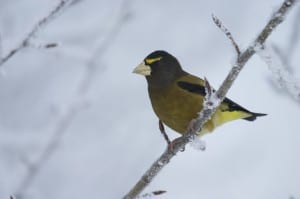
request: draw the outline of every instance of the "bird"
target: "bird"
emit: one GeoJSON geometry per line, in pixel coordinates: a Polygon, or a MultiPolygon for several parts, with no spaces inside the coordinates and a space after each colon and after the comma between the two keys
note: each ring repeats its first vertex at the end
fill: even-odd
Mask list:
{"type": "MultiPolygon", "coordinates": [[[[166,125],[177,133],[182,134],[186,132],[191,121],[198,117],[199,112],[203,109],[203,103],[206,95],[205,84],[205,80],[184,71],[179,62],[174,56],[163,50],[158,50],[149,54],[132,72],[138,74],[145,76],[148,84],[148,92],[152,107],[156,115],[161,123],[166,125]]],[[[241,119],[248,121],[253,121],[258,117],[267,115],[263,113],[255,113],[248,110],[226,97],[209,120],[205,124],[197,135],[202,136],[213,131],[217,127],[223,124],[234,120],[241,119]]]]}

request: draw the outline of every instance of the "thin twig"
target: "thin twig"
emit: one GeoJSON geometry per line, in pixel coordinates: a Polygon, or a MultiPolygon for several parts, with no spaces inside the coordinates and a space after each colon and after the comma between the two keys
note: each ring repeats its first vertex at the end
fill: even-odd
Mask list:
{"type": "Polygon", "coordinates": [[[167,192],[163,190],[157,190],[159,191],[154,191],[150,193],[146,193],[140,196],[139,195],[137,199],[150,199],[163,194],[167,192]]]}
{"type": "Polygon", "coordinates": [[[255,51],[260,57],[267,65],[272,74],[272,80],[273,78],[272,86],[276,86],[276,88],[280,87],[282,91],[287,93],[291,95],[297,102],[299,102],[300,96],[300,80],[295,77],[294,71],[291,63],[292,63],[293,56],[299,39],[300,33],[300,25],[299,21],[300,13],[300,7],[299,7],[296,14],[292,28],[291,36],[287,38],[289,38],[288,43],[283,51],[278,45],[272,44],[272,46],[261,46],[255,51]]]}
{"type": "Polygon", "coordinates": [[[13,56],[20,51],[25,48],[28,47],[29,44],[31,39],[44,27],[59,14],[62,10],[66,8],[71,4],[73,0],[61,0],[55,8],[45,17],[40,20],[33,28],[24,38],[20,44],[10,51],[7,55],[2,58],[0,58],[0,67],[6,62],[13,56]]]}
{"type": "Polygon", "coordinates": [[[272,74],[272,76],[279,87],[283,88],[284,92],[286,92],[292,96],[295,100],[299,102],[300,98],[300,80],[295,77],[293,73],[288,70],[287,71],[287,66],[283,66],[289,63],[284,63],[285,58],[284,60],[280,55],[277,55],[273,48],[268,46],[269,45],[263,45],[261,49],[256,51],[256,52],[260,57],[268,66],[268,67],[272,74]]]}
{"type": "Polygon", "coordinates": [[[45,43],[47,44],[43,43],[40,43],[36,44],[31,42],[31,43],[26,46],[27,47],[39,49],[49,49],[54,48],[58,46],[58,43],[45,43]]]}
{"type": "Polygon", "coordinates": [[[212,18],[214,22],[227,37],[231,42],[234,48],[235,49],[238,56],[242,53],[241,52],[238,45],[234,39],[231,33],[223,24],[215,15],[212,15],[212,18]]]}
{"type": "Polygon", "coordinates": [[[204,82],[205,90],[206,96],[205,94],[206,100],[207,102],[208,100],[211,96],[213,92],[216,92],[214,91],[213,90],[209,82],[205,76],[204,78],[204,82]]]}
{"type": "Polygon", "coordinates": [[[171,150],[167,149],[150,167],[144,174],[141,178],[133,187],[122,199],[133,199],[137,197],[152,181],[157,175],[170,161],[185,145],[194,139],[202,127],[210,118],[220,103],[225,97],[228,91],[237,77],[239,73],[247,62],[253,55],[255,52],[255,46],[262,45],[277,26],[284,20],[287,13],[293,6],[296,2],[296,0],[285,0],[279,9],[275,12],[273,16],[258,36],[253,45],[249,45],[249,47],[238,56],[236,61],[231,70],[216,93],[212,94],[209,100],[213,103],[213,106],[204,106],[203,110],[200,112],[199,117],[192,121],[193,125],[180,137],[176,139],[176,142],[171,150]]]}

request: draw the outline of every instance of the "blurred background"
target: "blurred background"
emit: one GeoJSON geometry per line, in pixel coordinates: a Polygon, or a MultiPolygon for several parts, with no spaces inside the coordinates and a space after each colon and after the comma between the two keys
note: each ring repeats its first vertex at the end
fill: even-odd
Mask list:
{"type": "MultiPolygon", "coordinates": [[[[159,0],[76,0],[45,26],[41,27],[28,46],[0,66],[0,199],[8,199],[10,195],[16,195],[18,199],[121,198],[135,183],[156,158],[164,151],[166,144],[158,129],[158,119],[154,114],[148,98],[146,81],[143,77],[132,74],[132,69],[154,50],[165,50],[177,57],[186,70],[201,77],[206,77],[214,87],[218,88],[227,74],[235,58],[235,51],[228,40],[212,21],[211,14],[218,16],[231,32],[242,49],[246,48],[254,39],[280,4],[282,0],[248,1],[233,0],[223,1],[217,0],[205,1],[191,0],[187,1],[159,0]],[[50,43],[59,44],[54,48],[43,48],[50,43]]],[[[300,198],[300,171],[299,142],[300,100],[292,97],[274,81],[274,75],[263,60],[256,55],[248,62],[227,96],[253,112],[268,113],[267,117],[260,118],[253,123],[242,120],[226,124],[203,138],[207,149],[203,152],[187,146],[185,152],[178,154],[145,191],[166,190],[166,194],[156,197],[167,199],[225,199],[277,199],[300,198]]],[[[56,0],[0,0],[0,33],[2,58],[6,55],[25,38],[37,22],[50,13],[60,1],[56,0]]],[[[298,4],[268,40],[269,44],[279,49],[286,61],[287,71],[299,78],[300,45],[298,41],[300,9],[298,4]]],[[[180,136],[168,128],[170,138],[180,136]]]]}

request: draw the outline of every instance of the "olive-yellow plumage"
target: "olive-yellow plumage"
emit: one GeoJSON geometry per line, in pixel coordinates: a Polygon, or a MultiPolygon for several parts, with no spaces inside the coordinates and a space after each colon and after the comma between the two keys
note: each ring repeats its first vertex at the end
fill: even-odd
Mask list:
{"type": "MultiPolygon", "coordinates": [[[[174,130],[181,134],[185,132],[191,120],[197,117],[199,112],[202,110],[205,93],[204,80],[201,79],[182,70],[180,65],[176,58],[164,51],[155,51],[146,57],[142,63],[137,67],[135,68],[134,72],[145,76],[148,83],[148,91],[152,106],[155,113],[162,122],[174,130]]],[[[213,131],[216,127],[233,120],[240,119],[251,121],[255,120],[257,116],[263,116],[266,114],[257,113],[253,113],[240,106],[226,97],[210,120],[206,123],[200,133],[200,135],[213,131]]]]}

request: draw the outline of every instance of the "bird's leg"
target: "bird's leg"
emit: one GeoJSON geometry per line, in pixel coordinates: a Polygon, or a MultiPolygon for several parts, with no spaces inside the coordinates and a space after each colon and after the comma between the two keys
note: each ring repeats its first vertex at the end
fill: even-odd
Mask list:
{"type": "MultiPolygon", "coordinates": [[[[159,128],[161,132],[164,137],[165,141],[166,141],[168,146],[168,150],[174,151],[173,150],[174,144],[175,146],[177,141],[179,139],[177,138],[172,141],[170,140],[166,132],[163,124],[161,120],[159,120],[159,128]]],[[[180,150],[182,152],[186,149],[184,148],[180,150]]]]}
{"type": "MultiPolygon", "coordinates": [[[[177,138],[172,141],[170,140],[166,132],[162,121],[160,119],[159,122],[159,128],[161,132],[164,137],[164,138],[166,141],[168,146],[168,150],[169,150],[173,151],[173,147],[176,143],[178,138],[177,138]]],[[[180,151],[182,152],[186,149],[184,148],[180,151]]]]}
{"type": "Polygon", "coordinates": [[[161,120],[159,120],[159,127],[160,131],[163,136],[169,147],[171,146],[171,142],[166,132],[163,124],[161,120]]]}

